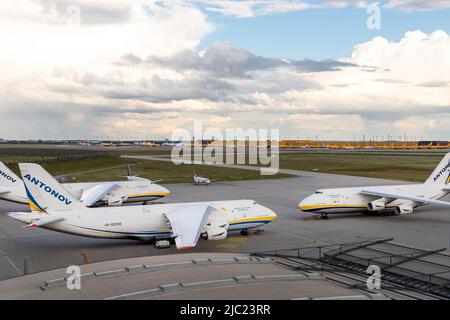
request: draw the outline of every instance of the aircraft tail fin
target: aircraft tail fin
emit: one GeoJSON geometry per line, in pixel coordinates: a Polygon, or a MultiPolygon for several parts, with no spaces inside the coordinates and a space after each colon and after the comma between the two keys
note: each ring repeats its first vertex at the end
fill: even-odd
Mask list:
{"type": "Polygon", "coordinates": [[[50,211],[61,211],[85,208],[85,206],[68,191],[52,176],[44,169],[40,165],[31,163],[20,163],[19,165],[31,209],[46,214],[50,211]]]}
{"type": "Polygon", "coordinates": [[[2,162],[0,160],[0,186],[11,186],[18,185],[22,183],[22,180],[11,170],[2,162]]]}
{"type": "Polygon", "coordinates": [[[447,186],[450,182],[450,153],[447,153],[438,165],[430,176],[426,181],[425,183],[432,184],[438,184],[443,186],[447,186]]]}

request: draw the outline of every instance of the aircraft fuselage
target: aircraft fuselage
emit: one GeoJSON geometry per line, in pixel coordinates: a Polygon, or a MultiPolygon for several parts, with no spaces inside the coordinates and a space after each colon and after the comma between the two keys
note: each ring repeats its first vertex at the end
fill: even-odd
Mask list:
{"type": "Polygon", "coordinates": [[[325,213],[337,213],[356,212],[369,211],[369,203],[378,200],[383,199],[385,205],[384,209],[379,211],[393,210],[400,205],[409,205],[413,208],[423,205],[409,200],[397,199],[387,199],[371,195],[360,194],[361,191],[368,188],[379,190],[380,192],[405,194],[432,199],[439,199],[445,196],[447,192],[442,190],[441,186],[430,184],[412,184],[410,185],[397,185],[389,186],[367,187],[323,189],[317,191],[300,202],[298,208],[304,212],[325,213]]]}

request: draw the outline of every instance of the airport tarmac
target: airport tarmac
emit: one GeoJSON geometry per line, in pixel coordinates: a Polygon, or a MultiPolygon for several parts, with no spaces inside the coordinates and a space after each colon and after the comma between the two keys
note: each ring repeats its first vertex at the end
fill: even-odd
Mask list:
{"type": "MultiPolygon", "coordinates": [[[[361,241],[394,237],[396,242],[425,249],[434,249],[449,248],[449,238],[450,217],[448,209],[432,206],[421,207],[410,216],[389,216],[383,217],[361,214],[331,215],[329,220],[305,219],[314,215],[299,212],[297,205],[299,201],[319,188],[399,184],[399,181],[393,181],[310,172],[303,172],[294,177],[284,179],[235,182],[216,182],[209,186],[195,186],[191,184],[173,184],[167,186],[172,193],[164,202],[183,202],[236,199],[252,199],[274,210],[279,215],[277,220],[261,228],[264,232],[259,234],[251,233],[247,238],[238,233],[230,234],[225,241],[199,241],[198,245],[190,252],[243,253],[284,248],[291,248],[361,241]]],[[[27,257],[29,270],[35,272],[65,267],[69,265],[145,256],[151,256],[177,253],[176,248],[156,249],[152,244],[129,240],[108,240],[84,238],[41,229],[23,229],[21,223],[7,216],[6,212],[27,210],[26,206],[18,205],[0,201],[0,280],[20,275],[24,268],[24,257],[27,257]]]]}

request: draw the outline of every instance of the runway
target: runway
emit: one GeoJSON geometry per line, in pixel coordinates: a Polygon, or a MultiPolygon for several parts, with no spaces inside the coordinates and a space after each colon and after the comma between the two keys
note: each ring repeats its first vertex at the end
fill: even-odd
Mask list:
{"type": "MultiPolygon", "coordinates": [[[[394,237],[396,242],[426,249],[434,249],[449,248],[449,237],[450,215],[448,209],[429,206],[417,209],[412,215],[382,217],[359,214],[338,215],[330,216],[330,220],[303,220],[313,215],[299,212],[297,208],[298,201],[320,188],[362,186],[392,184],[399,184],[399,181],[393,181],[308,172],[303,172],[292,178],[276,180],[267,180],[236,182],[217,182],[209,186],[195,186],[191,184],[179,184],[167,185],[172,194],[164,202],[184,202],[214,200],[253,199],[275,211],[279,219],[261,229],[266,231],[261,234],[251,233],[249,237],[244,237],[239,234],[230,234],[226,240],[217,242],[200,240],[197,246],[190,252],[252,252],[283,248],[291,248],[386,238],[394,237]]],[[[7,216],[6,212],[27,210],[27,207],[0,201],[0,280],[18,276],[24,267],[24,256],[28,257],[30,270],[35,272],[42,271],[90,262],[177,253],[176,248],[157,249],[151,244],[128,240],[108,240],[84,238],[54,232],[42,229],[23,229],[21,223],[7,216]]]]}

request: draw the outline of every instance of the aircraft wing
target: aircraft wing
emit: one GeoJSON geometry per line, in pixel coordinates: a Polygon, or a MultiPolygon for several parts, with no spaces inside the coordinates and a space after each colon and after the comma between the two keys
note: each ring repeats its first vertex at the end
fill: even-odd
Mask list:
{"type": "Polygon", "coordinates": [[[360,193],[362,194],[376,196],[390,198],[395,199],[399,199],[408,200],[420,203],[427,204],[427,203],[440,205],[449,206],[450,206],[450,202],[448,202],[437,200],[421,197],[402,194],[392,193],[382,192],[374,190],[368,189],[364,190],[361,190],[360,193]]]}
{"type": "Polygon", "coordinates": [[[174,237],[175,235],[175,242],[178,250],[182,250],[191,248],[195,246],[199,238],[204,225],[208,216],[214,209],[213,207],[206,205],[200,205],[196,206],[185,207],[164,214],[169,221],[174,237]]]}
{"type": "Polygon", "coordinates": [[[103,184],[99,184],[92,187],[84,191],[80,199],[80,200],[85,206],[90,207],[109,193],[115,190],[120,187],[120,185],[116,183],[105,183],[103,184]]]}
{"type": "Polygon", "coordinates": [[[45,226],[45,225],[60,221],[64,220],[66,218],[55,216],[46,216],[42,218],[26,226],[26,227],[30,228],[39,227],[45,226]]]}
{"type": "Polygon", "coordinates": [[[127,176],[127,180],[130,181],[139,181],[144,182],[151,183],[152,181],[148,179],[136,176],[127,176]]]}
{"type": "Polygon", "coordinates": [[[5,188],[0,187],[0,194],[5,194],[10,192],[10,190],[5,188]]]}
{"type": "Polygon", "coordinates": [[[15,212],[13,213],[9,213],[8,215],[13,218],[15,219],[29,224],[25,226],[25,228],[29,228],[40,227],[56,222],[64,220],[65,218],[58,216],[49,215],[47,216],[43,216],[39,214],[33,213],[15,212]]]}

